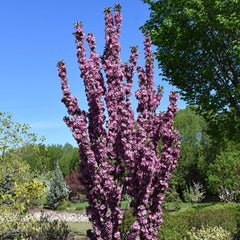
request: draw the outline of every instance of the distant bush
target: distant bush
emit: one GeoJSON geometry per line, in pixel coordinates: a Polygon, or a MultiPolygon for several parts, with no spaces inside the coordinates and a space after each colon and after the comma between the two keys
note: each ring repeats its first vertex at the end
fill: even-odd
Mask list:
{"type": "Polygon", "coordinates": [[[205,189],[204,189],[202,184],[193,182],[193,186],[191,186],[184,191],[183,190],[184,200],[187,202],[191,203],[195,203],[195,204],[202,201],[205,197],[205,189]]]}
{"type": "Polygon", "coordinates": [[[176,192],[176,187],[177,183],[172,181],[168,181],[172,183],[168,185],[170,186],[169,187],[165,192],[165,198],[163,202],[162,203],[162,208],[166,210],[178,210],[181,208],[182,202],[182,201],[177,191],[176,192]],[[171,209],[169,207],[169,203],[171,203],[171,209]]]}
{"type": "Polygon", "coordinates": [[[72,175],[65,176],[65,180],[69,189],[70,193],[69,195],[70,201],[74,202],[81,201],[81,199],[79,199],[79,196],[82,196],[85,190],[84,186],[80,184],[81,174],[76,171],[72,170],[71,171],[72,175]]]}

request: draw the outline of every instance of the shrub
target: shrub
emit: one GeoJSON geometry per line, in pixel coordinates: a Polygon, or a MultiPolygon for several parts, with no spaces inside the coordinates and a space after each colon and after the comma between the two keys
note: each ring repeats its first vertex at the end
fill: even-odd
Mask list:
{"type": "Polygon", "coordinates": [[[190,228],[188,218],[184,216],[177,216],[174,214],[164,214],[163,217],[164,221],[161,226],[158,236],[158,239],[161,240],[180,240],[184,239],[187,235],[187,231],[188,232],[190,228]]]}
{"type": "Polygon", "coordinates": [[[189,202],[197,204],[195,203],[200,202],[205,198],[205,191],[203,187],[200,183],[197,183],[193,182],[193,186],[190,186],[188,190],[187,188],[183,193],[185,202],[189,202]]]}
{"type": "Polygon", "coordinates": [[[197,229],[201,229],[203,226],[214,227],[216,226],[221,227],[226,230],[232,234],[235,234],[237,231],[237,223],[236,218],[232,212],[228,209],[223,208],[220,204],[220,206],[206,207],[206,208],[194,211],[189,217],[189,221],[191,222],[192,227],[196,227],[197,229]]]}
{"type": "Polygon", "coordinates": [[[78,195],[78,199],[80,203],[86,202],[87,200],[86,195],[84,194],[78,194],[77,197],[78,195]]]}
{"type": "Polygon", "coordinates": [[[182,202],[181,198],[180,198],[178,193],[177,192],[175,188],[168,188],[165,192],[165,198],[162,204],[162,206],[165,210],[179,210],[181,208],[182,202]],[[169,208],[169,204],[171,201],[172,205],[171,203],[171,209],[169,208]]]}
{"type": "Polygon", "coordinates": [[[192,240],[228,240],[232,239],[231,234],[231,233],[221,227],[216,227],[218,226],[212,227],[204,227],[204,226],[200,229],[192,228],[190,232],[189,233],[189,238],[187,239],[192,240]]]}
{"type": "Polygon", "coordinates": [[[44,191],[44,187],[42,182],[35,179],[32,174],[28,165],[24,162],[22,162],[17,159],[11,159],[1,164],[1,168],[2,172],[0,175],[0,219],[1,217],[0,226],[0,239],[8,238],[8,236],[14,236],[27,231],[31,226],[23,221],[29,208],[34,205],[38,203],[42,196],[44,191]]]}
{"type": "Polygon", "coordinates": [[[173,214],[163,214],[164,221],[161,226],[158,237],[159,240],[180,240],[185,239],[189,236],[189,232],[194,228],[197,230],[201,229],[207,226],[210,228],[218,227],[223,229],[228,232],[233,236],[237,234],[237,221],[236,216],[233,212],[235,208],[232,206],[227,207],[228,204],[219,204],[212,206],[201,209],[193,208],[179,211],[173,214]]]}
{"type": "Polygon", "coordinates": [[[47,194],[47,203],[50,209],[57,209],[57,208],[60,204],[60,202],[67,198],[69,193],[68,189],[67,188],[66,183],[64,180],[62,172],[59,166],[57,164],[57,166],[50,181],[50,188],[48,193],[47,194]]]}
{"type": "Polygon", "coordinates": [[[54,220],[55,221],[50,221],[50,216],[47,216],[42,213],[40,217],[40,220],[32,223],[33,225],[32,231],[30,231],[25,235],[23,237],[28,240],[67,240],[69,235],[70,231],[68,224],[66,222],[54,220]]]}
{"type": "Polygon", "coordinates": [[[234,239],[240,239],[240,204],[232,203],[226,203],[228,204],[224,204],[221,206],[225,209],[226,209],[232,213],[235,217],[237,223],[237,227],[238,231],[237,232],[234,236],[234,239]]]}
{"type": "Polygon", "coordinates": [[[72,170],[71,171],[71,175],[64,176],[66,177],[64,178],[69,188],[70,192],[70,197],[75,197],[79,194],[80,194],[84,193],[85,189],[83,185],[80,184],[80,180],[82,177],[80,173],[76,171],[72,170]]]}

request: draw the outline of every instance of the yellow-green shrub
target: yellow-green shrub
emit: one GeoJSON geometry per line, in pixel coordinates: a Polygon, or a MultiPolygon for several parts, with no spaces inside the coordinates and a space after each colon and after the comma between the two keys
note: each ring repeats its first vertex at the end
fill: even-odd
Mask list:
{"type": "Polygon", "coordinates": [[[18,159],[9,159],[9,161],[5,162],[1,165],[2,171],[0,177],[0,238],[8,236],[14,236],[19,233],[29,231],[32,225],[24,219],[29,208],[31,206],[36,204],[42,196],[45,188],[42,182],[35,179],[31,173],[29,166],[27,164],[17,160],[18,159]]]}

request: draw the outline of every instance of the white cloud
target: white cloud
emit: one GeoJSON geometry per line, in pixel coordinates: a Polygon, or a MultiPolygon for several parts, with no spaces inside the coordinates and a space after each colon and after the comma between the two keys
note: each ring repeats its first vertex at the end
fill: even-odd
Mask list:
{"type": "Polygon", "coordinates": [[[32,129],[47,129],[60,128],[65,126],[64,122],[60,122],[48,121],[41,121],[37,122],[34,122],[29,124],[32,129]]]}

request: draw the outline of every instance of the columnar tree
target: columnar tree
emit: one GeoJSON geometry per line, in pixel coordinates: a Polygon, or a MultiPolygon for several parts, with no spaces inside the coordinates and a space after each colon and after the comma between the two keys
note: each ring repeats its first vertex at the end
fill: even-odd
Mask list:
{"type": "Polygon", "coordinates": [[[88,113],[79,108],[77,98],[72,96],[69,89],[66,65],[62,60],[58,64],[58,70],[63,92],[62,102],[67,106],[69,116],[64,118],[65,124],[70,128],[79,147],[80,161],[80,170],[82,174],[82,183],[85,187],[88,203],[87,214],[93,226],[93,231],[88,230],[88,238],[93,239],[122,239],[119,230],[123,213],[120,207],[122,193],[126,193],[133,198],[131,205],[136,219],[127,235],[127,239],[157,239],[158,230],[162,221],[161,203],[164,198],[164,191],[168,186],[167,181],[171,174],[171,170],[175,168],[179,154],[179,146],[178,133],[173,127],[173,118],[177,110],[176,102],[177,98],[176,92],[170,92],[170,105],[165,113],[156,113],[161,97],[161,88],[155,89],[153,78],[153,57],[151,51],[151,41],[148,35],[144,38],[145,54],[145,68],[138,66],[139,89],[135,93],[138,103],[138,115],[135,119],[130,100],[134,72],[139,54],[136,47],[132,47],[129,62],[121,64],[120,55],[121,48],[119,41],[122,16],[120,12],[120,6],[116,5],[113,15],[110,8],[105,8],[105,35],[106,43],[103,55],[99,56],[95,50],[96,46],[93,34],[89,33],[86,38],[90,49],[90,58],[86,57],[84,42],[85,38],[81,23],[76,22],[76,31],[74,32],[79,66],[84,83],[89,107],[88,113]],[[108,121],[104,113],[104,105],[107,109],[108,121]],[[106,82],[104,81],[103,72],[105,72],[106,82]]]}

